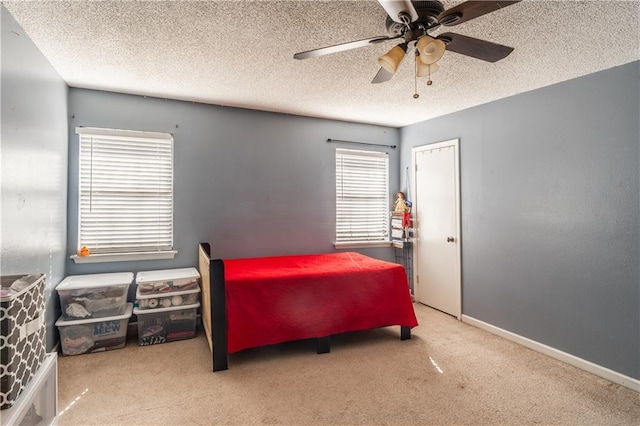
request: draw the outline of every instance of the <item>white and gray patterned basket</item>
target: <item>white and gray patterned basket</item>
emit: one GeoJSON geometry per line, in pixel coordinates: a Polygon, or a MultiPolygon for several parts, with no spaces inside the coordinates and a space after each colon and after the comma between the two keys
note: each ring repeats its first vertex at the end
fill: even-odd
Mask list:
{"type": "Polygon", "coordinates": [[[17,400],[22,391],[29,383],[43,362],[46,354],[45,341],[45,302],[44,297],[45,277],[44,273],[35,275],[25,275],[5,276],[1,277],[2,293],[0,300],[0,409],[10,408],[17,400]],[[9,291],[10,286],[17,280],[22,278],[27,279],[28,286],[17,291],[9,291]]]}

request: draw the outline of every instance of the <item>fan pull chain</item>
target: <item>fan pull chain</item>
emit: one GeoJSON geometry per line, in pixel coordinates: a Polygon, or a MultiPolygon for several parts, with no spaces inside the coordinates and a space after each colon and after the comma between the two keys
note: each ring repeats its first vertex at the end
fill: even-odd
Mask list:
{"type": "Polygon", "coordinates": [[[432,82],[430,74],[431,65],[428,65],[428,73],[427,84],[428,86],[432,85],[432,82]]]}
{"type": "Polygon", "coordinates": [[[417,60],[419,53],[417,49],[415,50],[414,63],[414,93],[413,97],[414,99],[418,99],[419,98],[419,94],[417,92],[417,82],[418,64],[417,60]]]}

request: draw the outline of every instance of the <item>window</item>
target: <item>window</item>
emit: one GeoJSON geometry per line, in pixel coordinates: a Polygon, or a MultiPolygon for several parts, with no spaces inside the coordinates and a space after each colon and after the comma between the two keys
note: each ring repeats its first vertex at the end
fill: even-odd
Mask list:
{"type": "Polygon", "coordinates": [[[343,243],[359,243],[365,245],[373,243],[384,243],[389,241],[388,160],[388,154],[383,152],[366,151],[342,149],[336,149],[336,246],[347,245],[343,243]]]}
{"type": "Polygon", "coordinates": [[[157,253],[174,253],[173,248],[173,138],[171,134],[94,128],[76,128],[80,143],[79,168],[79,230],[78,239],[79,247],[87,246],[92,255],[107,255],[138,254],[136,258],[115,260],[138,260],[145,253],[156,253],[151,258],[163,258],[157,253]]]}

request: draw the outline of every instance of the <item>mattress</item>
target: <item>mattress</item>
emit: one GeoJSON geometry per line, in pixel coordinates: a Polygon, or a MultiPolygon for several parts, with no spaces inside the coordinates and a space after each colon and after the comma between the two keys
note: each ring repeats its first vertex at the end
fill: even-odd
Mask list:
{"type": "Polygon", "coordinates": [[[414,327],[418,325],[413,308],[405,270],[402,265],[376,259],[354,252],[337,253],[224,260],[227,314],[228,352],[233,353],[244,349],[301,339],[322,337],[348,332],[395,325],[414,327]]]}

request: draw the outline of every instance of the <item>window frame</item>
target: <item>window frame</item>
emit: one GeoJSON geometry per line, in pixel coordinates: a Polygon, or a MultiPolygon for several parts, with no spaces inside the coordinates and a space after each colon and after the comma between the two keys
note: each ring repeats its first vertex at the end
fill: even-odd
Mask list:
{"type": "MultiPolygon", "coordinates": [[[[83,193],[82,187],[83,183],[82,169],[83,165],[82,145],[84,137],[97,136],[105,139],[122,140],[128,139],[139,141],[142,145],[147,138],[149,142],[166,140],[170,141],[170,155],[163,158],[170,160],[170,172],[164,172],[166,177],[170,177],[170,214],[171,222],[168,229],[164,228],[164,233],[170,232],[169,239],[165,241],[162,248],[158,247],[154,250],[128,250],[99,253],[93,253],[89,256],[71,255],[70,258],[76,263],[90,263],[145,260],[158,259],[173,259],[177,253],[174,244],[175,213],[174,209],[175,169],[174,155],[175,151],[175,143],[173,135],[168,133],[88,127],[76,127],[76,133],[78,137],[78,157],[77,164],[78,168],[77,199],[77,237],[76,246],[79,251],[82,246],[82,231],[83,217],[82,213],[83,193]]],[[[166,196],[164,202],[167,202],[166,196]]],[[[110,143],[102,141],[106,144],[110,143]]]]}
{"type": "Polygon", "coordinates": [[[366,248],[381,247],[391,247],[391,242],[389,216],[389,198],[390,174],[389,154],[384,151],[379,151],[355,149],[335,148],[335,198],[336,203],[335,210],[335,234],[334,247],[338,249],[366,248]],[[363,239],[349,239],[339,236],[339,229],[340,225],[339,218],[339,205],[340,189],[338,186],[341,181],[344,185],[344,173],[341,179],[339,175],[341,170],[344,171],[344,166],[339,164],[341,154],[343,156],[350,156],[356,160],[359,156],[361,160],[367,157],[372,158],[384,158],[385,175],[384,190],[380,192],[379,198],[380,208],[378,220],[380,221],[380,227],[374,230],[382,233],[381,238],[363,239]]]}

